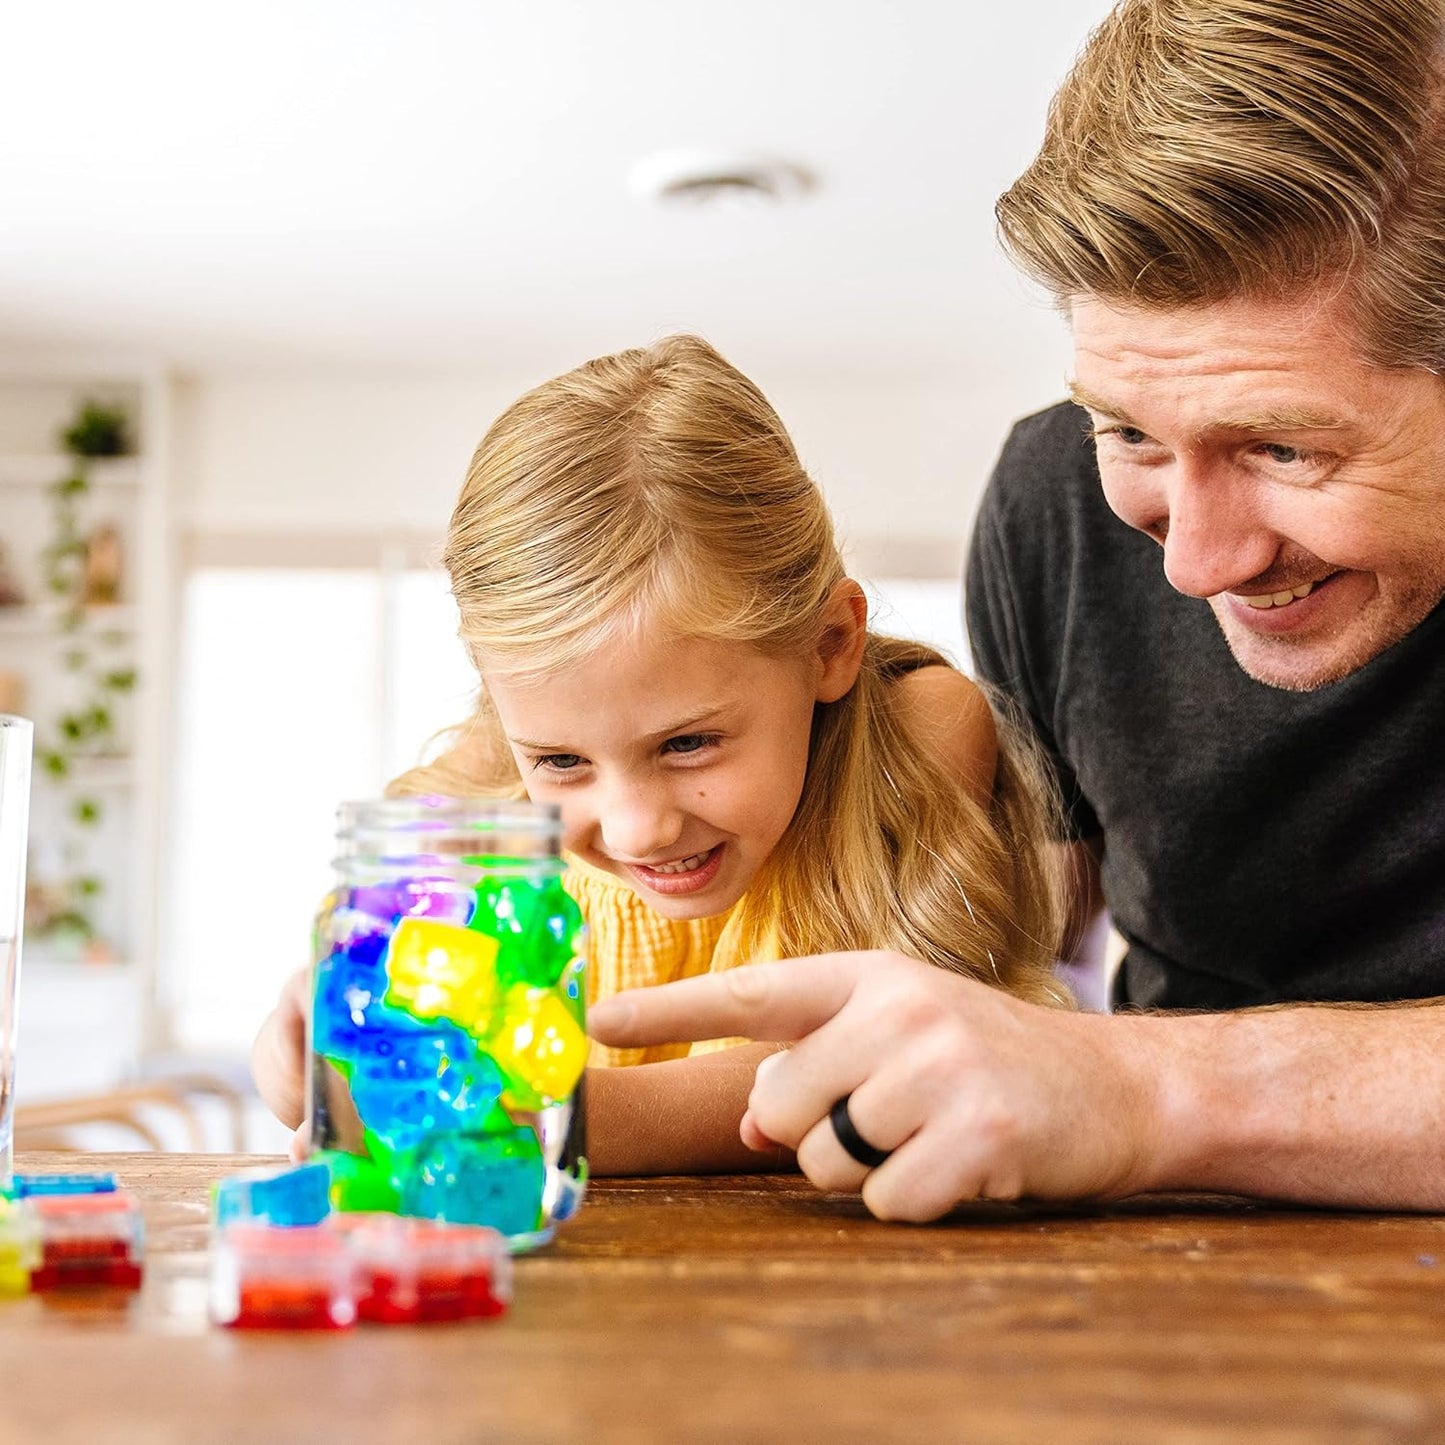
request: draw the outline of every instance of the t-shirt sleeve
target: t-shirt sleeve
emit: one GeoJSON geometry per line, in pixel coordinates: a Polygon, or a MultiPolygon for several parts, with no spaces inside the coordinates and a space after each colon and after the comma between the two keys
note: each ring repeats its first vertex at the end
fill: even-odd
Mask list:
{"type": "Polygon", "coordinates": [[[971,652],[978,676],[1011,699],[1034,734],[1057,782],[1071,839],[1099,834],[1099,823],[1059,745],[1054,722],[1058,707],[1059,647],[1063,619],[1047,610],[1058,602],[1057,578],[1048,577],[1060,537],[1047,535],[1062,519],[1045,506],[1010,505],[1020,491],[1024,501],[1041,500],[1052,479],[1040,473],[1038,437],[1022,438],[1022,423],[1009,438],[986,488],[970,540],[965,583],[965,614],[971,652]]]}

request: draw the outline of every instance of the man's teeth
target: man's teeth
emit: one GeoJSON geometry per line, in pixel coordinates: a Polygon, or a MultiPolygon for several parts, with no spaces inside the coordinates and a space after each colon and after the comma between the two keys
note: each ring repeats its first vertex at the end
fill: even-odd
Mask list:
{"type": "Polygon", "coordinates": [[[1312,581],[1287,590],[1269,594],[1242,597],[1243,601],[1252,608],[1261,609],[1285,606],[1296,600],[1302,599],[1310,594],[1316,584],[1312,581]]]}
{"type": "Polygon", "coordinates": [[[691,872],[702,866],[709,858],[713,850],[709,850],[678,861],[652,867],[650,871],[661,874],[675,874],[691,872]]]}

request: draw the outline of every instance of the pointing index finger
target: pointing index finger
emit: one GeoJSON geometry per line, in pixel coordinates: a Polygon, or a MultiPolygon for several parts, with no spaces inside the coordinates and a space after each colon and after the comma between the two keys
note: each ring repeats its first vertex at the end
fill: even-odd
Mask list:
{"type": "Polygon", "coordinates": [[[635,1047],[739,1036],[760,1041],[795,1042],[823,1025],[845,1005],[857,981],[859,954],[830,954],[780,962],[756,964],[654,987],[625,991],[595,1005],[588,1013],[588,1031],[602,1043],[616,1047],[635,1047]]]}

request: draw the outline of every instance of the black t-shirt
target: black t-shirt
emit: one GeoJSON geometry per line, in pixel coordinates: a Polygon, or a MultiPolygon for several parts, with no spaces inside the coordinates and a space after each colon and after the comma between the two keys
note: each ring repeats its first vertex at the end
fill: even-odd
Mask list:
{"type": "Polygon", "coordinates": [[[966,591],[970,639],[979,672],[1019,700],[1055,764],[1075,833],[1104,839],[1103,884],[1113,921],[1130,946],[1116,989],[1121,1001],[1143,1006],[1222,1009],[1284,1001],[1410,999],[1445,993],[1445,603],[1400,642],[1340,682],[1303,694],[1256,683],[1234,662],[1207,602],[1177,594],[1165,581],[1159,546],[1115,517],[1104,501],[1085,412],[1066,403],[1028,418],[1013,430],[987,489],[972,539],[966,591]]]}

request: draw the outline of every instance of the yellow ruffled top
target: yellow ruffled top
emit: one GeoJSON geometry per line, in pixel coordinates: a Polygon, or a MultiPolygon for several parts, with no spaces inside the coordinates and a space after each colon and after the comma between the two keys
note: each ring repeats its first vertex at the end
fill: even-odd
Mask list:
{"type": "MultiPolygon", "coordinates": [[[[775,948],[744,957],[738,943],[738,905],[715,917],[680,921],[669,919],[653,910],[636,891],[614,876],[568,854],[563,886],[578,904],[589,929],[587,1005],[626,989],[651,986],[777,957],[775,948]]],[[[717,1050],[747,1041],[741,1038],[625,1049],[613,1048],[591,1041],[590,1066],[623,1066],[663,1061],[717,1050]]]]}

